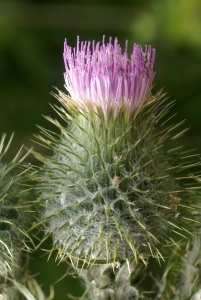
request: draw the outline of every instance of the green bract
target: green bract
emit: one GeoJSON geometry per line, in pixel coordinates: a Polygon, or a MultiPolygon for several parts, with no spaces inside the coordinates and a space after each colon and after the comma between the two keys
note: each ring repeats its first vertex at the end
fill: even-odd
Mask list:
{"type": "MultiPolygon", "coordinates": [[[[41,211],[41,223],[45,223],[45,231],[47,235],[52,234],[54,247],[58,248],[60,259],[70,258],[86,266],[95,263],[111,263],[115,264],[123,261],[136,262],[140,259],[146,264],[148,256],[153,256],[159,259],[163,257],[159,250],[160,242],[166,243],[175,243],[176,236],[183,237],[188,230],[185,226],[186,220],[186,211],[190,220],[195,210],[188,208],[192,205],[190,194],[187,189],[179,187],[178,180],[188,180],[192,176],[183,177],[178,173],[187,168],[187,163],[172,165],[173,158],[177,155],[178,148],[165,152],[161,149],[165,143],[178,137],[181,133],[174,134],[169,138],[169,133],[175,129],[178,125],[165,129],[166,124],[160,120],[167,114],[173,103],[166,103],[162,97],[161,93],[151,97],[149,102],[145,105],[140,107],[128,117],[124,113],[124,106],[120,107],[118,115],[114,117],[112,112],[105,121],[102,110],[98,105],[95,110],[88,104],[88,110],[76,104],[71,98],[60,92],[58,97],[64,108],[59,108],[58,113],[65,122],[64,126],[48,117],[61,131],[61,135],[54,134],[47,130],[41,129],[48,139],[40,138],[55,154],[51,157],[40,158],[44,161],[44,168],[39,175],[40,182],[38,189],[40,194],[39,199],[42,206],[41,211]],[[175,233],[174,239],[170,235],[170,230],[175,233]]],[[[183,161],[184,156],[179,159],[183,161]]]]}

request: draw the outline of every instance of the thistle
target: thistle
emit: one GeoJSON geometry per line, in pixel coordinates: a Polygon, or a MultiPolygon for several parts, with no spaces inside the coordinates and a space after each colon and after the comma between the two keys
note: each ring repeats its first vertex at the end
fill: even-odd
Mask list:
{"type": "Polygon", "coordinates": [[[164,152],[163,145],[180,136],[183,132],[170,135],[181,123],[166,129],[165,117],[173,103],[167,103],[162,92],[152,95],[151,88],[155,74],[153,70],[156,50],[149,46],[144,49],[135,43],[130,58],[127,52],[127,42],[123,54],[116,38],[113,45],[111,38],[107,44],[103,38],[102,45],[88,42],[80,43],[78,38],[76,48],[72,49],[65,40],[64,47],[65,76],[66,88],[70,95],[60,92],[56,96],[63,107],[54,107],[64,123],[46,117],[61,130],[60,135],[41,128],[42,133],[49,139],[39,136],[40,140],[55,153],[50,157],[37,156],[45,163],[39,175],[39,198],[41,205],[41,221],[45,226],[46,235],[52,235],[54,245],[59,251],[58,257],[61,261],[69,258],[75,268],[96,268],[101,265],[93,275],[82,273],[86,280],[88,299],[127,299],[136,293],[136,300],[141,294],[131,284],[131,279],[141,261],[145,266],[150,256],[163,259],[159,247],[161,242],[177,244],[177,237],[184,237],[190,228],[184,224],[188,221],[186,214],[191,203],[187,188],[180,187],[179,182],[188,180],[188,176],[179,175],[188,165],[182,161],[185,155],[178,156],[178,148],[164,152]],[[130,276],[124,290],[124,294],[120,295],[117,284],[120,274],[124,274],[124,279],[130,276]],[[102,277],[107,278],[104,288],[98,284],[102,277]],[[114,276],[102,276],[108,267],[114,276]],[[173,165],[174,157],[178,157],[177,165],[173,165]],[[169,234],[174,231],[174,237],[169,234]],[[125,262],[127,267],[125,272],[125,262]]]}
{"type": "Polygon", "coordinates": [[[25,168],[20,165],[28,154],[27,152],[23,157],[21,154],[21,149],[10,163],[5,164],[3,160],[12,140],[12,135],[6,146],[5,143],[6,135],[3,135],[0,142],[0,221],[0,296],[4,299],[18,299],[18,288],[14,285],[14,281],[19,282],[24,275],[24,269],[21,263],[21,257],[23,248],[27,252],[30,250],[26,243],[29,239],[26,230],[30,225],[28,221],[30,218],[30,187],[25,174],[29,171],[29,168],[25,168]]]}

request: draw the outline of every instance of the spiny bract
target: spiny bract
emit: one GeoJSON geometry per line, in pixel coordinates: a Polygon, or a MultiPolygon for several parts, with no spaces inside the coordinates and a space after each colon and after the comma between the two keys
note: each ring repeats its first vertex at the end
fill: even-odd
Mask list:
{"type": "Polygon", "coordinates": [[[26,231],[27,230],[30,218],[30,201],[28,204],[30,197],[28,181],[25,175],[26,172],[28,172],[28,168],[20,167],[20,165],[28,153],[22,157],[20,150],[12,161],[6,164],[2,160],[10,145],[12,138],[12,136],[5,147],[5,141],[6,135],[4,134],[0,142],[0,216],[0,293],[4,294],[5,290],[9,291],[10,283],[13,286],[13,280],[19,280],[23,268],[18,265],[21,261],[21,250],[25,247],[27,252],[29,249],[25,242],[28,238],[26,231]]]}
{"type": "MultiPolygon", "coordinates": [[[[45,164],[39,175],[39,181],[38,190],[40,194],[39,199],[42,206],[41,213],[41,223],[45,223],[45,231],[47,235],[52,234],[54,246],[59,249],[60,260],[70,257],[72,261],[76,260],[84,264],[103,262],[115,263],[127,261],[131,263],[140,259],[146,264],[147,258],[151,256],[162,257],[158,247],[162,239],[168,242],[175,243],[170,234],[170,230],[175,232],[179,237],[184,236],[185,230],[185,208],[190,205],[190,197],[184,197],[181,193],[182,189],[178,187],[179,173],[175,178],[175,172],[181,171],[188,166],[180,164],[173,167],[170,163],[178,149],[164,153],[162,148],[164,143],[178,137],[180,133],[169,137],[169,133],[175,129],[179,124],[165,130],[165,120],[159,127],[158,123],[167,113],[173,103],[165,103],[162,93],[152,96],[150,92],[150,78],[153,79],[152,64],[146,64],[146,55],[136,55],[133,61],[113,48],[110,43],[106,46],[96,47],[93,54],[84,46],[70,57],[68,48],[67,81],[73,90],[73,85],[70,80],[74,78],[80,69],[80,73],[76,80],[76,90],[71,93],[72,98],[59,91],[58,98],[64,108],[55,108],[66,124],[62,125],[57,121],[47,118],[61,130],[61,135],[57,135],[45,129],[41,129],[48,139],[41,137],[39,139],[55,153],[52,157],[39,157],[45,164]],[[130,81],[129,72],[138,69],[133,75],[139,80],[137,87],[132,89],[133,96],[125,99],[125,85],[130,81]],[[96,85],[94,93],[102,98],[92,100],[83,98],[81,84],[87,89],[87,83],[92,91],[93,79],[103,84],[96,85]],[[123,95],[125,102],[116,100],[109,103],[108,98],[111,94],[116,95],[119,88],[118,94],[123,95]],[[109,92],[103,82],[108,82],[108,77],[114,84],[109,92]],[[127,66],[122,72],[122,67],[116,68],[117,63],[127,66]],[[137,105],[135,96],[141,87],[142,93],[138,94],[137,105]],[[101,64],[104,52],[108,59],[101,64]],[[90,68],[94,69],[98,60],[95,76],[90,68]],[[84,51],[88,51],[85,60],[84,51]],[[149,90],[144,88],[149,86],[149,90]]],[[[148,56],[150,62],[151,48],[148,56]]]]}

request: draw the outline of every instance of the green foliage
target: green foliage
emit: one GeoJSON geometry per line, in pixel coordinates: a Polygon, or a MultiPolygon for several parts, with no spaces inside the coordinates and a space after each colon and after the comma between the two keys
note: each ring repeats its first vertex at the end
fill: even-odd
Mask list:
{"type": "Polygon", "coordinates": [[[156,281],[158,288],[158,294],[156,299],[160,299],[169,300],[169,299],[176,300],[184,300],[192,299],[191,297],[196,293],[197,289],[200,285],[200,280],[199,276],[200,268],[200,238],[199,234],[195,234],[195,235],[188,244],[184,243],[184,241],[177,243],[177,247],[172,249],[172,253],[169,259],[168,258],[168,263],[161,279],[157,278],[156,281]]]}
{"type": "Polygon", "coordinates": [[[86,290],[80,300],[95,300],[93,299],[102,300],[127,300],[131,299],[135,300],[139,299],[140,292],[133,286],[133,282],[139,270],[136,269],[140,267],[133,266],[129,267],[126,263],[121,266],[120,264],[115,266],[111,266],[110,264],[94,265],[91,269],[87,270],[83,269],[80,271],[80,275],[84,279],[86,286],[86,290]]]}

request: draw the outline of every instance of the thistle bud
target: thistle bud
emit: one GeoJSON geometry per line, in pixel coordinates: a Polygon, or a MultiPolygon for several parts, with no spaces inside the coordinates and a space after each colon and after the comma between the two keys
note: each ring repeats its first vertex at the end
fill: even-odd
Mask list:
{"type": "Polygon", "coordinates": [[[27,155],[21,156],[21,149],[12,161],[6,164],[2,161],[8,149],[12,139],[12,135],[6,146],[5,143],[6,135],[3,135],[0,144],[0,223],[0,297],[7,299],[18,299],[16,287],[13,286],[13,281],[20,281],[21,277],[24,276],[23,272],[23,268],[21,264],[21,258],[22,250],[26,248],[26,253],[29,249],[25,242],[29,239],[26,231],[30,221],[30,202],[31,197],[29,191],[30,187],[26,176],[29,168],[25,168],[20,166],[22,162],[27,155]]]}

